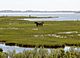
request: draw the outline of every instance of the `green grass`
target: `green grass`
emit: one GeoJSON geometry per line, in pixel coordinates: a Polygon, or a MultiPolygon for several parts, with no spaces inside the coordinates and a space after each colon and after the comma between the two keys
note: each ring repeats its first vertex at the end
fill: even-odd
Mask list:
{"type": "Polygon", "coordinates": [[[50,47],[56,47],[54,48],[58,47],[62,47],[66,45],[73,46],[80,46],[80,36],[77,35],[80,34],[80,21],[46,21],[44,22],[44,26],[36,27],[35,23],[30,21],[22,20],[17,20],[19,19],[28,18],[26,17],[17,17],[19,16],[15,17],[16,16],[12,17],[6,17],[8,16],[4,17],[5,16],[1,17],[0,18],[0,41],[5,41],[6,44],[13,45],[13,43],[16,45],[25,46],[23,47],[27,46],[25,47],[41,46],[50,47]],[[64,32],[70,32],[72,31],[76,31],[79,33],[64,34],[59,34],[57,33],[64,32]],[[48,36],[48,34],[52,34],[50,35],[54,34],[65,37],[65,36],[68,38],[63,38],[52,36],[48,36]],[[34,30],[34,29],[38,29],[39,30],[34,30]],[[37,38],[36,36],[37,34],[37,38]],[[73,36],[70,36],[71,35],[73,36]]]}

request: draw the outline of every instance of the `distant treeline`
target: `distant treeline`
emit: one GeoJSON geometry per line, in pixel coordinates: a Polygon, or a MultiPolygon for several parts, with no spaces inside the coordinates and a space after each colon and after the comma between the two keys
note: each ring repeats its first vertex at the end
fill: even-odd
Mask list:
{"type": "Polygon", "coordinates": [[[33,12],[34,14],[34,12],[47,13],[55,13],[58,12],[56,13],[62,12],[63,13],[68,12],[66,13],[70,13],[74,12],[72,13],[79,12],[80,12],[80,11],[63,11],[65,10],[61,11],[38,11],[28,10],[22,11],[18,10],[20,11],[12,10],[1,10],[0,12],[4,12],[5,14],[5,12],[9,13],[10,12],[15,13],[13,12],[17,13],[18,12],[22,13],[29,12],[33,12]]]}

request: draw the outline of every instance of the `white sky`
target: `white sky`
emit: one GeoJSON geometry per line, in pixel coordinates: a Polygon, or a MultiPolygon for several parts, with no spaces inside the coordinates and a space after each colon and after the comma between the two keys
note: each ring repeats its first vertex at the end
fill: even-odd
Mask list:
{"type": "Polygon", "coordinates": [[[74,11],[80,10],[80,0],[0,0],[0,10],[45,10],[43,11],[47,10],[51,11],[50,10],[52,11],[61,10],[74,10],[72,11],[76,10],[74,11]]]}

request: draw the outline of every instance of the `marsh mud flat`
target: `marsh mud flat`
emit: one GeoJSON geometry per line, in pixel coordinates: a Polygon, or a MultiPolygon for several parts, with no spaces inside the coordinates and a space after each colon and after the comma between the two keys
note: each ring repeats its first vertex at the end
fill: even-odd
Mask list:
{"type": "MultiPolygon", "coordinates": [[[[0,43],[0,48],[4,49],[3,50],[3,52],[14,51],[15,49],[16,53],[24,52],[22,51],[26,50],[25,51],[29,50],[33,50],[35,48],[28,48],[16,46],[8,46],[4,44],[6,43],[0,43]]],[[[68,51],[72,48],[70,46],[65,46],[64,49],[64,51],[68,51]]],[[[79,47],[74,47],[73,49],[77,51],[80,51],[80,47],[78,48],[79,47]]],[[[50,52],[52,49],[56,49],[54,48],[44,48],[46,49],[50,52]]],[[[39,49],[39,48],[38,47],[38,49],[39,49]]]]}

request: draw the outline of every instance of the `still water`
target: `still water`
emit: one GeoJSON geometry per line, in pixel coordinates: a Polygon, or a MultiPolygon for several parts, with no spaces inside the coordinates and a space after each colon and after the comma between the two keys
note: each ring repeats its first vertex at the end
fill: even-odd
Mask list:
{"type": "MultiPolygon", "coordinates": [[[[28,48],[16,46],[9,46],[5,45],[5,43],[1,44],[0,43],[0,48],[2,48],[4,53],[5,52],[6,52],[15,50],[17,54],[18,53],[23,52],[25,50],[33,50],[35,48],[28,48]]],[[[64,50],[67,51],[69,51],[70,47],[69,46],[65,46],[64,50]]],[[[80,48],[73,48],[76,50],[80,51],[80,48]]],[[[45,48],[50,52],[51,49],[49,48],[45,48]]]]}
{"type": "MultiPolygon", "coordinates": [[[[41,17],[46,16],[44,17],[48,16],[55,17],[60,17],[55,19],[56,20],[80,20],[80,13],[39,13],[33,12],[35,13],[28,12],[24,12],[26,13],[0,13],[0,16],[29,16],[29,15],[33,16],[37,16],[41,17]]],[[[51,18],[53,21],[54,19],[53,17],[53,19],[51,18]]]]}

